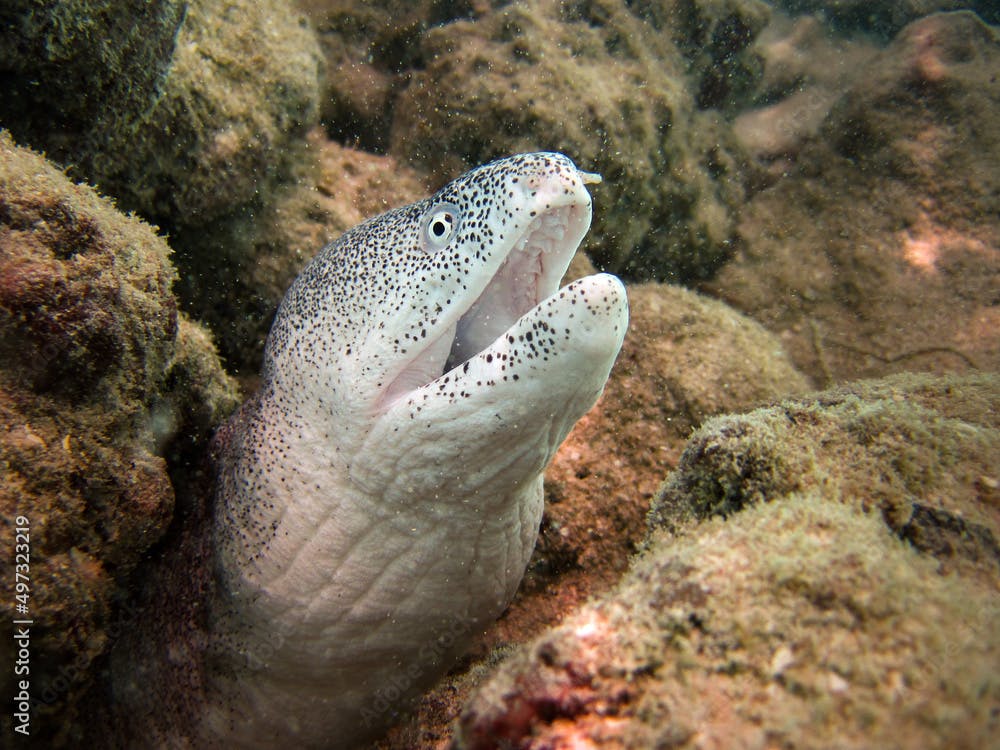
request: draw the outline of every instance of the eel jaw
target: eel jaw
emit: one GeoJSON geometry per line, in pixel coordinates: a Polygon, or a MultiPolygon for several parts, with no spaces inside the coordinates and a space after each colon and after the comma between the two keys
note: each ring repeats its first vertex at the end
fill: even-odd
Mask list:
{"type": "MultiPolygon", "coordinates": [[[[558,291],[560,282],[591,223],[590,201],[552,207],[535,217],[516,241],[481,294],[468,304],[457,321],[415,357],[387,388],[381,399],[381,409],[384,413],[396,402],[419,388],[445,376],[491,345],[502,336],[522,317],[558,291]]],[[[597,175],[579,172],[584,184],[601,181],[597,175]]]]}

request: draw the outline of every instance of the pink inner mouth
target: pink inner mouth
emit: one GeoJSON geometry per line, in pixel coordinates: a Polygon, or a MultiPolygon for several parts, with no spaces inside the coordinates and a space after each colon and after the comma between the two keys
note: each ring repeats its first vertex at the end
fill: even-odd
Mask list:
{"type": "Polygon", "coordinates": [[[558,286],[589,223],[589,213],[584,205],[570,205],[550,209],[535,218],[512,248],[482,293],[470,304],[456,324],[445,330],[438,338],[416,356],[394,381],[383,396],[382,403],[387,405],[413,390],[429,383],[462,364],[488,347],[524,315],[558,290],[558,286]]]}

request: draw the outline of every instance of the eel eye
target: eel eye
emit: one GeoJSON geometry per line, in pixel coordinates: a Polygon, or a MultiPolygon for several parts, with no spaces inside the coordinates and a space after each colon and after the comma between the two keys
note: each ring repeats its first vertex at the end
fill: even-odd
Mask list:
{"type": "Polygon", "coordinates": [[[458,230],[460,213],[458,207],[450,203],[441,203],[433,206],[424,216],[421,228],[421,241],[423,249],[427,252],[436,252],[445,247],[454,237],[458,230]]]}

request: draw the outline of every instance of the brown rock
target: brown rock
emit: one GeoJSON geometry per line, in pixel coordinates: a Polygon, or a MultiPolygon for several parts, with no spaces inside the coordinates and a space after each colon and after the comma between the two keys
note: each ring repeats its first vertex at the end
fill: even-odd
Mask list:
{"type": "MultiPolygon", "coordinates": [[[[388,146],[394,96],[406,85],[407,75],[416,62],[419,37],[429,25],[442,23],[449,18],[449,4],[422,0],[404,2],[399,0],[299,0],[299,4],[316,28],[326,65],[320,115],[324,127],[333,139],[383,154],[388,146]]],[[[464,3],[457,3],[454,12],[462,16],[464,3]]],[[[484,0],[467,5],[487,5],[484,0]]],[[[471,6],[465,13],[473,15],[471,6]]]]}
{"type": "Polygon", "coordinates": [[[969,9],[978,13],[990,23],[1000,22],[1000,12],[991,0],[875,0],[776,0],[775,4],[792,12],[816,12],[839,31],[860,32],[890,38],[905,25],[922,17],[936,12],[969,9]]]}
{"type": "Polygon", "coordinates": [[[981,573],[991,581],[1000,567],[1000,509],[991,500],[990,480],[1000,463],[1000,420],[994,407],[1000,398],[1000,379],[994,374],[977,373],[959,378],[906,374],[875,381],[862,381],[743,415],[725,416],[709,421],[691,438],[675,474],[665,483],[653,504],[650,523],[678,529],[690,520],[734,513],[751,504],[795,493],[816,493],[880,515],[894,533],[940,558],[944,569],[960,568],[967,574],[981,573]]]}
{"type": "Polygon", "coordinates": [[[615,590],[583,607],[506,660],[476,692],[462,715],[456,748],[596,746],[623,748],[676,747],[919,748],[986,747],[997,731],[1000,691],[995,665],[1000,654],[996,598],[1000,553],[995,540],[1000,521],[987,489],[1000,460],[999,379],[992,374],[960,378],[902,377],[856,384],[743,415],[713,418],[697,431],[657,503],[651,519],[668,527],[654,531],[643,554],[615,590]]]}
{"type": "MultiPolygon", "coordinates": [[[[75,185],[40,156],[14,145],[8,134],[0,132],[0,514],[13,542],[13,525],[29,527],[28,597],[16,601],[14,575],[5,576],[2,585],[4,619],[33,619],[30,654],[33,740],[52,746],[73,745],[83,719],[78,713],[78,699],[95,678],[96,667],[109,648],[130,574],[168,527],[176,501],[164,456],[188,456],[202,446],[212,425],[236,403],[235,387],[222,371],[209,338],[197,326],[178,315],[170,288],[174,275],[166,243],[138,219],[126,217],[88,187],[75,185]]],[[[0,645],[0,660],[13,664],[12,640],[0,645]]],[[[5,694],[12,695],[13,670],[0,677],[5,694]]]]}
{"type": "Polygon", "coordinates": [[[1000,133],[981,124],[1000,120],[1000,35],[969,12],[932,15],[906,27],[892,44],[874,58],[856,84],[836,103],[822,128],[823,138],[801,152],[795,172],[753,198],[740,220],[741,250],[706,288],[777,333],[797,366],[821,384],[908,370],[954,371],[1000,368],[1000,198],[1000,133]]]}
{"type": "Polygon", "coordinates": [[[570,3],[535,0],[526,3],[506,4],[484,14],[430,27],[412,44],[421,63],[395,99],[389,151],[433,171],[441,183],[475,165],[509,153],[552,149],[566,153],[584,169],[601,173],[606,183],[594,191],[598,209],[586,249],[599,267],[635,277],[680,280],[707,277],[729,253],[735,207],[743,200],[741,155],[716,111],[739,102],[760,72],[746,49],[767,18],[766,6],[756,2],[674,2],[641,7],[618,0],[570,3]]]}
{"type": "Polygon", "coordinates": [[[292,146],[316,120],[320,56],[314,33],[297,12],[274,0],[209,0],[108,3],[102,2],[28,3],[17,0],[0,35],[0,68],[8,73],[14,95],[0,100],[0,124],[13,130],[20,141],[49,151],[51,158],[72,167],[73,176],[93,182],[124,205],[171,228],[208,223],[242,205],[265,199],[301,154],[292,146]]]}
{"type": "Polygon", "coordinates": [[[767,26],[755,40],[752,49],[763,61],[764,69],[755,97],[756,106],[739,114],[733,121],[734,133],[741,144],[765,166],[771,181],[780,178],[795,162],[805,144],[816,137],[833,104],[863,75],[870,60],[880,49],[870,38],[831,35],[827,26],[815,16],[788,17],[776,11],[767,26]]]}

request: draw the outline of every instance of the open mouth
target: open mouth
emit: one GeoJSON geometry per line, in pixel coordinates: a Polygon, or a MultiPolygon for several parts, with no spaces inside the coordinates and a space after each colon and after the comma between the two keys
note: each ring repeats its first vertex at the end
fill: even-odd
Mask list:
{"type": "MultiPolygon", "coordinates": [[[[582,202],[551,208],[535,217],[525,229],[481,294],[470,303],[456,323],[447,329],[415,358],[391,384],[383,397],[383,405],[388,406],[413,391],[442,377],[489,347],[527,313],[558,291],[559,283],[590,224],[590,207],[582,202]]],[[[596,176],[584,175],[596,182],[596,176]]]]}

